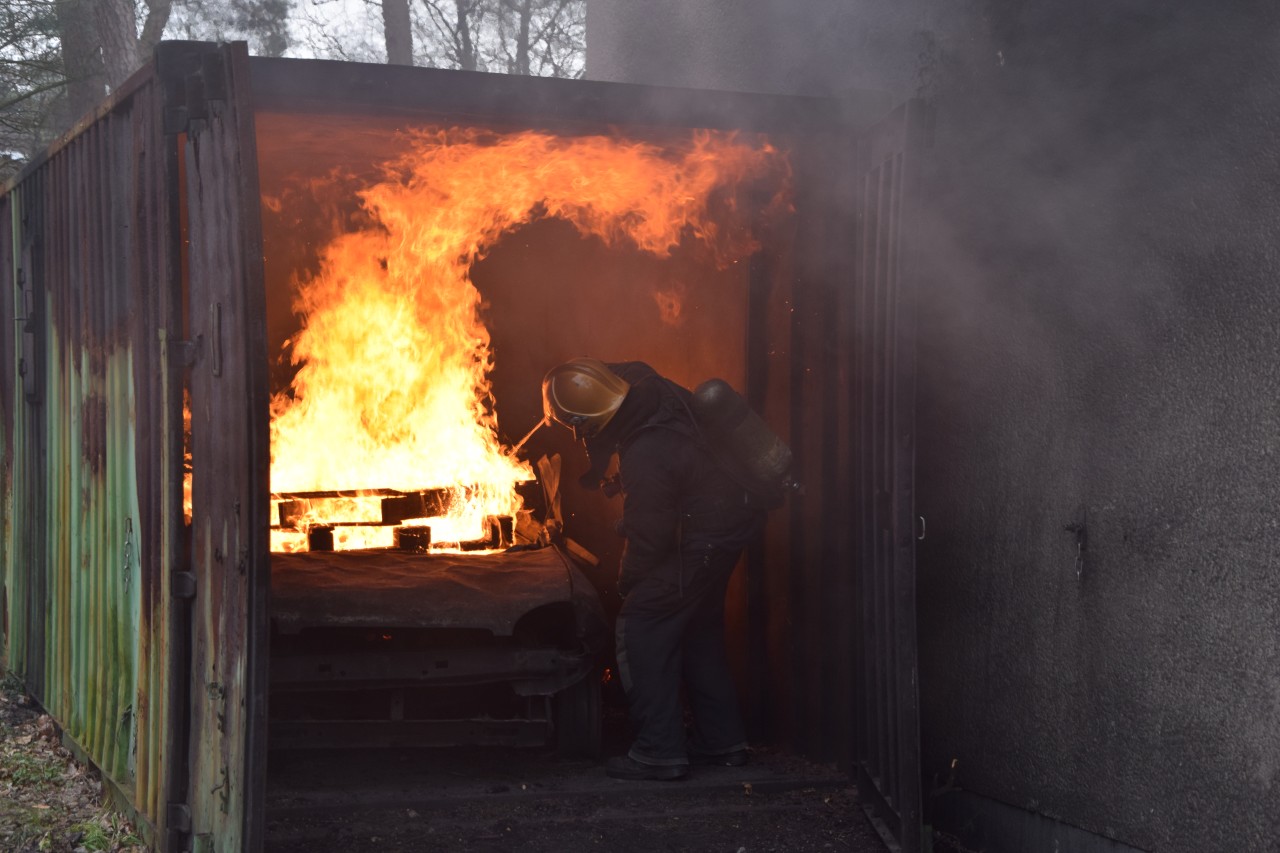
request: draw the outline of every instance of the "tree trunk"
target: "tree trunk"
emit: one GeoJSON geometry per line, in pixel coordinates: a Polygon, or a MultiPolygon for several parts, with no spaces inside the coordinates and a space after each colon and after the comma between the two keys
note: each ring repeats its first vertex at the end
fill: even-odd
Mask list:
{"type": "Polygon", "coordinates": [[[137,24],[133,0],[96,0],[95,7],[98,36],[101,44],[103,64],[108,85],[113,87],[119,85],[139,66],[137,24]]]}
{"type": "Polygon", "coordinates": [[[409,0],[382,0],[382,10],[387,58],[387,64],[404,65],[413,65],[413,46],[409,0]]]}
{"type": "Polygon", "coordinates": [[[57,123],[60,127],[65,128],[95,106],[106,93],[106,78],[94,10],[95,0],[64,0],[55,5],[64,72],[68,81],[65,111],[57,123]]]}
{"type": "Polygon", "coordinates": [[[517,24],[516,41],[514,48],[515,66],[512,73],[526,76],[530,74],[530,34],[533,0],[509,0],[509,5],[517,16],[517,24]]]}
{"type": "Polygon", "coordinates": [[[149,61],[152,52],[163,36],[163,32],[171,14],[172,0],[145,0],[148,10],[141,34],[138,38],[138,55],[141,62],[149,61]]]}
{"type": "Polygon", "coordinates": [[[477,69],[477,57],[471,34],[469,16],[476,3],[465,0],[455,0],[455,6],[457,13],[457,41],[459,68],[472,71],[477,69]]]}

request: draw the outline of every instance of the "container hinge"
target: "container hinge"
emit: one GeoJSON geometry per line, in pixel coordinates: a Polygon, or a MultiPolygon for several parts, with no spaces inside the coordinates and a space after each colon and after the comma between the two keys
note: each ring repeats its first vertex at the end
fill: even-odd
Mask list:
{"type": "Polygon", "coordinates": [[[186,600],[193,599],[196,594],[196,579],[194,573],[190,572],[174,572],[171,576],[171,593],[172,597],[186,600]]]}
{"type": "Polygon", "coordinates": [[[188,803],[169,803],[166,807],[166,817],[168,828],[183,833],[189,833],[191,829],[191,811],[188,803]]]}
{"type": "Polygon", "coordinates": [[[195,365],[198,357],[198,341],[184,340],[172,340],[167,343],[171,360],[178,366],[184,368],[190,368],[195,365]]]}

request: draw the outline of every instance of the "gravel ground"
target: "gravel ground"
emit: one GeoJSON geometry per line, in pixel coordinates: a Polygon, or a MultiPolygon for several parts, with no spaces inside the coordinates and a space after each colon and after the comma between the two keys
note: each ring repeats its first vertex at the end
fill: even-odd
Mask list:
{"type": "Polygon", "coordinates": [[[24,693],[15,678],[0,680],[0,850],[12,853],[43,851],[74,853],[85,851],[146,851],[124,816],[105,808],[102,787],[94,771],[79,764],[61,744],[57,725],[24,693]]]}

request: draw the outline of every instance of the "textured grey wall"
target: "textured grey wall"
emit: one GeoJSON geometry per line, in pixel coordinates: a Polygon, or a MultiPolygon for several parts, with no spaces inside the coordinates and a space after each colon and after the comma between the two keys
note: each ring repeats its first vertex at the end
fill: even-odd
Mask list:
{"type": "Polygon", "coordinates": [[[959,758],[960,785],[1146,849],[1166,851],[1263,851],[1280,846],[1280,500],[1280,3],[1254,2],[909,0],[905,2],[653,0],[590,0],[587,73],[592,77],[676,85],[823,93],[858,87],[933,95],[940,111],[929,183],[933,216],[920,224],[930,280],[921,305],[919,503],[930,533],[919,549],[922,720],[926,775],[959,758]],[[1076,537],[1063,529],[1083,520],[1089,541],[1078,573],[1076,537]]]}

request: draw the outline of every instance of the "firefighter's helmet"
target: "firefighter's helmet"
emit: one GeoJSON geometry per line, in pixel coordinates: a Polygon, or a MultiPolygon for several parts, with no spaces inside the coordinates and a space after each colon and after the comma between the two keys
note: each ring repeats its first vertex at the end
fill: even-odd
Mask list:
{"type": "Polygon", "coordinates": [[[630,385],[598,359],[579,357],[557,366],[547,373],[542,384],[544,415],[571,429],[576,439],[584,439],[598,434],[610,421],[621,405],[629,390],[630,385]]]}

